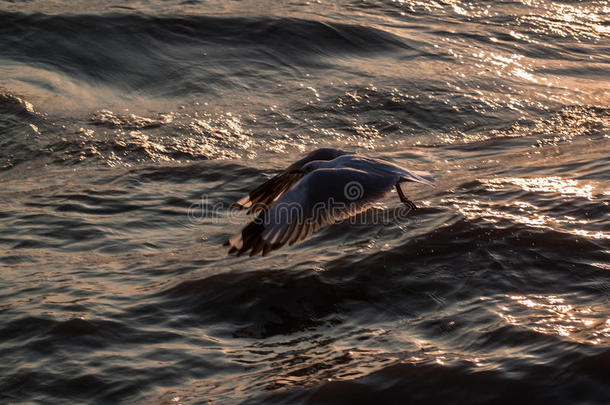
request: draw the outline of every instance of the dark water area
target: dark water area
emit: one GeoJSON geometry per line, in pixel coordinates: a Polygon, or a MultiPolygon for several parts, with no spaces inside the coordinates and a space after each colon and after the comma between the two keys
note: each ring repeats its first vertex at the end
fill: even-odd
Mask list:
{"type": "Polygon", "coordinates": [[[0,403],[281,404],[510,403],[610,404],[610,9],[606,1],[347,1],[287,2],[247,1],[33,1],[0,1],[0,403]],[[400,202],[394,193],[357,218],[327,227],[300,244],[257,258],[229,257],[222,243],[248,223],[248,217],[229,208],[233,202],[307,152],[321,146],[353,150],[433,174],[438,186],[407,185],[404,192],[421,208],[407,217],[394,215],[400,202]]]}

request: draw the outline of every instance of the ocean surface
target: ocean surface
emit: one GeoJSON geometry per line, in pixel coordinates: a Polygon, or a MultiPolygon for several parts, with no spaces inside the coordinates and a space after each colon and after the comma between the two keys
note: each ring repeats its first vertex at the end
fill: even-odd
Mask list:
{"type": "Polygon", "coordinates": [[[610,6],[607,1],[488,0],[178,1],[0,0],[0,403],[94,404],[470,404],[497,403],[609,404],[610,398],[610,6]],[[322,146],[363,152],[412,169],[432,172],[437,188],[410,183],[402,189],[421,209],[405,217],[392,214],[401,204],[395,192],[355,220],[332,225],[302,243],[256,258],[228,256],[223,243],[249,221],[247,214],[234,212],[230,204],[307,152],[322,146]]]}

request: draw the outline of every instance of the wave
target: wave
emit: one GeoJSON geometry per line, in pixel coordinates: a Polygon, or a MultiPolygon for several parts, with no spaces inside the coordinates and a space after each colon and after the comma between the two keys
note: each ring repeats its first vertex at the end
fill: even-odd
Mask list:
{"type": "MultiPolygon", "coordinates": [[[[594,266],[590,261],[604,261],[608,256],[600,251],[601,244],[588,238],[550,230],[536,230],[520,224],[502,228],[481,221],[461,219],[450,225],[431,230],[388,249],[367,254],[354,251],[326,263],[322,272],[311,268],[293,270],[293,265],[271,270],[235,271],[182,281],[159,292],[155,297],[164,300],[165,308],[177,314],[187,312],[201,324],[230,323],[233,337],[266,338],[277,335],[288,334],[338,322],[341,318],[359,319],[370,307],[384,308],[387,317],[389,308],[401,308],[395,315],[423,314],[460,300],[460,296],[473,287],[479,294],[490,297],[499,296],[519,285],[520,293],[538,294],[554,284],[564,294],[589,288],[573,279],[573,266],[602,277],[605,271],[594,266]],[[572,251],[572,260],[561,259],[559,247],[572,251]],[[472,265],[451,266],[449,262],[464,263],[464,259],[472,265]],[[519,271],[520,266],[532,262],[527,271],[519,271]],[[409,302],[409,309],[403,309],[400,302],[409,302]],[[518,258],[512,254],[513,249],[520,249],[518,258]]],[[[302,250],[330,243],[343,236],[342,226],[335,225],[322,232],[302,250]]],[[[422,330],[430,330],[430,325],[421,325],[422,330]]],[[[524,341],[516,334],[517,344],[524,341]]],[[[424,223],[418,226],[429,229],[424,223]]]]}
{"type": "Polygon", "coordinates": [[[231,88],[238,85],[226,72],[243,77],[256,75],[272,66],[277,70],[286,70],[290,75],[297,66],[325,66],[324,58],[354,55],[371,55],[409,47],[404,40],[390,33],[374,28],[361,25],[334,23],[294,18],[263,17],[152,16],[138,14],[64,15],[24,14],[0,12],[0,40],[3,44],[0,57],[6,60],[44,67],[90,83],[97,83],[117,88],[151,92],[158,96],[184,95],[198,91],[209,92],[219,86],[231,88]]]}
{"type": "Polygon", "coordinates": [[[2,135],[0,138],[0,171],[9,169],[20,163],[30,160],[33,156],[37,155],[38,149],[41,145],[40,130],[46,127],[47,124],[44,118],[36,112],[33,105],[28,101],[9,92],[2,92],[0,87],[0,132],[2,135]]]}
{"type": "Polygon", "coordinates": [[[597,380],[608,374],[601,369],[610,356],[610,349],[591,355],[580,356],[579,360],[562,363],[566,359],[558,359],[552,363],[526,369],[515,370],[516,378],[499,370],[485,370],[470,362],[464,362],[454,365],[442,365],[431,362],[405,362],[384,367],[364,377],[350,381],[329,381],[307,390],[292,390],[287,392],[265,395],[243,402],[243,404],[287,404],[294,403],[339,405],[343,404],[400,403],[406,398],[433,403],[519,403],[531,401],[532,392],[536,392],[536,402],[545,400],[563,404],[586,400],[592,403],[604,403],[609,398],[602,385],[594,386],[589,379],[593,375],[597,380]]]}

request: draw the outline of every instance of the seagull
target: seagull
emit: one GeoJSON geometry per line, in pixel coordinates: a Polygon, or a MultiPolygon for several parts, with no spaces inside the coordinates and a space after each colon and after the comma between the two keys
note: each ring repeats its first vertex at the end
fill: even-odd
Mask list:
{"type": "Polygon", "coordinates": [[[255,189],[231,206],[236,209],[258,216],[238,233],[225,242],[224,246],[230,246],[229,254],[239,256],[247,253],[252,257],[262,252],[263,256],[287,244],[291,245],[306,238],[323,227],[356,215],[368,209],[394,187],[401,201],[411,210],[417,210],[416,205],[406,197],[401,188],[400,182],[416,182],[434,186],[434,181],[429,172],[408,170],[386,161],[365,156],[361,154],[330,148],[322,148],[313,151],[255,189]]]}

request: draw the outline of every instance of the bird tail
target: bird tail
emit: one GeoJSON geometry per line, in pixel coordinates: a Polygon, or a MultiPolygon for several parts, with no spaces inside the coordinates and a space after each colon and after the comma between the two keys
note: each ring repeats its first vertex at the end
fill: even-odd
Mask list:
{"type": "Polygon", "coordinates": [[[435,181],[429,172],[425,171],[412,171],[407,171],[405,176],[403,176],[404,181],[410,181],[422,183],[430,186],[435,187],[435,181]]]}

